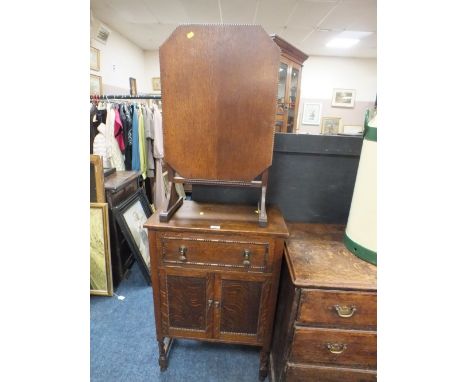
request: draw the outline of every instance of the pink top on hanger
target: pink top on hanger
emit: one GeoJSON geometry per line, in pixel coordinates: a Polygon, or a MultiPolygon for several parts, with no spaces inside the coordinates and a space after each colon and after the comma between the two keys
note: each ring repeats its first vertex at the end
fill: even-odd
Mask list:
{"type": "Polygon", "coordinates": [[[123,128],[122,123],[120,118],[120,114],[118,111],[118,106],[116,106],[115,120],[114,125],[114,135],[118,143],[120,149],[123,153],[125,150],[125,146],[123,136],[123,128]]]}

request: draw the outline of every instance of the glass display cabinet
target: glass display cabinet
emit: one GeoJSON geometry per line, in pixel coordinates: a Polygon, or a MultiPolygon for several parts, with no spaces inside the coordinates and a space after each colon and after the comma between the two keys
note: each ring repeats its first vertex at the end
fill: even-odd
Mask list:
{"type": "Polygon", "coordinates": [[[298,49],[277,35],[271,35],[272,40],[281,48],[281,58],[278,75],[278,91],[277,100],[276,123],[276,132],[295,133],[297,128],[297,117],[300,99],[300,89],[301,73],[303,64],[308,57],[308,55],[298,49]]]}

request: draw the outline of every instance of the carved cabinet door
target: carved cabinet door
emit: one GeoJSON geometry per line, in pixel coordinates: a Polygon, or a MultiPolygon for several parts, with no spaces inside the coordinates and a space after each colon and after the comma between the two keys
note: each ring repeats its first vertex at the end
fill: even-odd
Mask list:
{"type": "Polygon", "coordinates": [[[212,321],[213,283],[214,275],[206,271],[175,269],[160,270],[161,310],[161,314],[163,331],[169,335],[190,337],[195,338],[212,338],[212,321]]]}
{"type": "Polygon", "coordinates": [[[265,326],[260,324],[265,320],[266,311],[270,290],[270,278],[263,275],[245,274],[216,274],[215,279],[214,328],[214,338],[223,339],[245,343],[261,344],[263,340],[263,334],[258,329],[265,326]]]}

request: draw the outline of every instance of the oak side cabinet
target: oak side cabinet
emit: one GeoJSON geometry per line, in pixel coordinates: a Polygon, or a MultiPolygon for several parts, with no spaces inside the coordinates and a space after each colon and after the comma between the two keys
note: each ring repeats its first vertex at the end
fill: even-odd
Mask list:
{"type": "Polygon", "coordinates": [[[275,323],[270,364],[271,382],[375,382],[377,378],[376,369],[377,365],[376,302],[376,267],[354,256],[343,244],[344,225],[288,223],[290,237],[286,244],[275,323]]]}
{"type": "Polygon", "coordinates": [[[268,208],[268,226],[263,228],[259,226],[255,207],[219,204],[204,204],[185,200],[181,207],[167,223],[160,222],[158,213],[153,214],[145,224],[149,236],[152,280],[157,338],[159,349],[159,364],[162,372],[168,365],[168,353],[174,338],[180,338],[261,346],[259,376],[262,381],[267,375],[270,346],[284,242],[288,235],[287,227],[279,210],[274,207],[268,208]]]}

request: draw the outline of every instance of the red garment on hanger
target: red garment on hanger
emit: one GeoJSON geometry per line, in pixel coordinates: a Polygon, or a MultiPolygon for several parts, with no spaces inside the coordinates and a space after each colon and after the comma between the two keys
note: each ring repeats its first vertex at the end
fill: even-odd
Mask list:
{"type": "Polygon", "coordinates": [[[123,134],[123,126],[120,118],[120,114],[118,111],[118,106],[115,106],[116,113],[115,114],[114,131],[114,135],[118,143],[120,149],[122,153],[125,151],[125,146],[123,134]]]}

